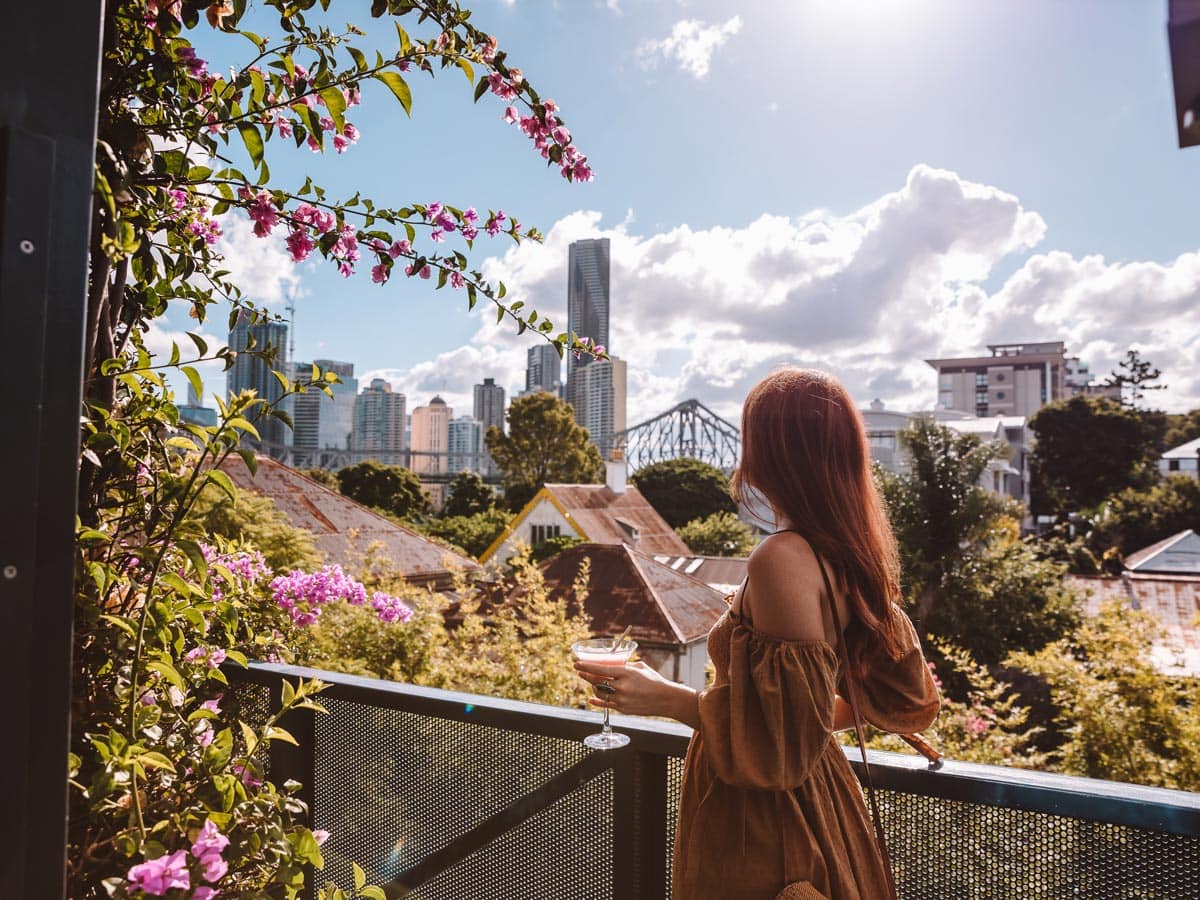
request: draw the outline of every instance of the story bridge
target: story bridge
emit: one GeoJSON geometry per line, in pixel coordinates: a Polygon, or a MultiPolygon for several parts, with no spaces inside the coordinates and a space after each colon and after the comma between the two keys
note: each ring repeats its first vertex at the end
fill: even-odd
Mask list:
{"type": "Polygon", "coordinates": [[[740,429],[695,399],[689,399],[654,417],[613,435],[613,447],[623,448],[629,469],[633,471],[652,463],[679,458],[697,458],[729,473],[736,467],[740,454],[740,429]]]}

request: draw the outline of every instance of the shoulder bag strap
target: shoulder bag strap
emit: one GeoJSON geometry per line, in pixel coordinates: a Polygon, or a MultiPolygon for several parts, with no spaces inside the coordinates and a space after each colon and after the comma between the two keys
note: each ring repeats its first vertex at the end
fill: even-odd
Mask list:
{"type": "Polygon", "coordinates": [[[852,711],[857,741],[861,752],[867,791],[877,844],[882,857],[890,891],[893,898],[897,895],[886,838],[883,830],[866,751],[864,729],[856,698],[857,691],[849,661],[839,615],[837,602],[826,567],[821,556],[817,555],[832,615],[836,633],[837,649],[841,659],[848,696],[847,700],[852,711]]]}

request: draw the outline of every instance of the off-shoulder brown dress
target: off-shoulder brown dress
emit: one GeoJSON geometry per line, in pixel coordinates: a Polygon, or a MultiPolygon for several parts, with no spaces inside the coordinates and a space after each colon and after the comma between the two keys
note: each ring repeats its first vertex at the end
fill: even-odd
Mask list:
{"type": "MultiPolygon", "coordinates": [[[[761,634],[730,609],[708,634],[708,649],[715,668],[715,684],[699,696],[700,724],[692,739],[685,764],[673,863],[672,900],[773,900],[787,888],[786,898],[832,898],[836,900],[880,900],[890,894],[860,785],[833,734],[835,694],[839,692],[840,667],[838,650],[826,641],[784,641],[761,634]]],[[[898,661],[880,660],[861,683],[857,693],[861,714],[866,721],[892,733],[913,733],[931,725],[941,702],[910,620],[903,618],[909,650],[898,661]]]]}

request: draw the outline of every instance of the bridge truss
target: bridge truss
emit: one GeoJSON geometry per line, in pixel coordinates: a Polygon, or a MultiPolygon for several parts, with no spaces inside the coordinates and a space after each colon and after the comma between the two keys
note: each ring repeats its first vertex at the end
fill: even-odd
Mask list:
{"type": "Polygon", "coordinates": [[[740,454],[740,430],[695,399],[689,399],[658,415],[613,436],[614,447],[623,447],[628,466],[633,471],[652,463],[676,458],[697,458],[729,473],[736,467],[740,454]]]}

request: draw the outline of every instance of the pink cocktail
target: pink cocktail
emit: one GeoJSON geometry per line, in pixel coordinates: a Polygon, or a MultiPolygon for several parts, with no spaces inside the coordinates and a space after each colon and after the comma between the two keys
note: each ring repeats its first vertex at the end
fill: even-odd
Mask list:
{"type": "MultiPolygon", "coordinates": [[[[591,664],[619,668],[624,667],[637,647],[636,642],[626,639],[615,646],[611,638],[600,638],[575,642],[572,646],[573,655],[579,661],[591,664]]],[[[604,712],[602,732],[585,737],[584,744],[592,749],[615,749],[626,745],[631,741],[627,735],[613,732],[610,727],[609,718],[610,711],[606,706],[604,712]]],[[[603,693],[611,693],[611,685],[606,692],[604,682],[596,686],[603,693]]]]}

